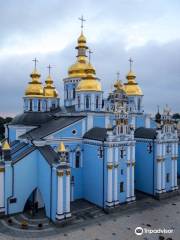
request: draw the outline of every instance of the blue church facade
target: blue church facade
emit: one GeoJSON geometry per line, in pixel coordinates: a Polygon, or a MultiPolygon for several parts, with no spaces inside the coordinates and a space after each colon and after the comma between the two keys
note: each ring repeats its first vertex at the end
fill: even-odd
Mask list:
{"type": "Polygon", "coordinates": [[[76,47],[78,53],[76,62],[68,69],[68,76],[64,80],[64,103],[60,100],[59,95],[54,85],[50,72],[43,86],[36,65],[30,77],[31,79],[25,91],[24,99],[24,112],[14,118],[10,124],[6,125],[6,138],[0,146],[0,212],[5,215],[23,212],[27,208],[45,208],[46,215],[53,221],[63,221],[71,218],[71,203],[79,199],[84,199],[104,209],[111,209],[116,207],[120,204],[135,201],[135,189],[157,197],[165,192],[177,190],[177,176],[178,140],[176,127],[167,108],[163,114],[158,113],[155,119],[151,118],[149,114],[144,113],[143,104],[143,93],[136,80],[136,76],[132,69],[132,63],[130,59],[130,68],[125,85],[119,78],[114,84],[114,90],[109,93],[108,97],[104,98],[100,79],[96,75],[96,71],[87,57],[87,50],[86,39],[82,31],[76,47]]]}

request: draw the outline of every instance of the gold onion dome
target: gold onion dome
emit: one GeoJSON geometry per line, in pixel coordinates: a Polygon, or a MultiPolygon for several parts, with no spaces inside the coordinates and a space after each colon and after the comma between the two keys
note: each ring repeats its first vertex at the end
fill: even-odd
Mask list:
{"type": "Polygon", "coordinates": [[[58,97],[58,93],[56,89],[53,84],[53,81],[50,75],[49,75],[46,80],[45,82],[46,84],[44,88],[44,96],[48,98],[48,97],[51,98],[56,98],[58,97]]]}
{"type": "Polygon", "coordinates": [[[66,152],[65,146],[63,142],[60,142],[59,146],[58,147],[58,152],[66,152]]]}
{"type": "Polygon", "coordinates": [[[7,140],[5,140],[2,145],[2,150],[6,150],[4,151],[9,150],[10,150],[10,146],[7,140]]]}
{"type": "Polygon", "coordinates": [[[127,75],[126,77],[128,81],[128,82],[124,84],[126,94],[129,96],[142,96],[143,94],[141,89],[136,81],[136,74],[132,71],[130,71],[127,75]]]}
{"type": "Polygon", "coordinates": [[[80,91],[78,92],[85,91],[102,91],[101,85],[100,81],[97,80],[94,75],[88,73],[85,78],[82,79],[79,83],[76,89],[76,91],[80,91]]]}
{"type": "Polygon", "coordinates": [[[76,48],[78,51],[77,59],[76,63],[70,66],[68,70],[68,76],[74,78],[82,78],[86,77],[87,73],[87,72],[91,72],[91,74],[96,74],[95,68],[89,63],[86,55],[86,51],[88,48],[86,44],[86,39],[82,32],[79,38],[78,39],[78,46],[77,44],[76,48]]]}
{"type": "Polygon", "coordinates": [[[32,80],[29,83],[27,87],[25,92],[25,96],[34,97],[43,97],[44,93],[43,85],[42,84],[40,80],[40,76],[42,76],[37,72],[36,68],[31,74],[30,76],[32,80]]]}

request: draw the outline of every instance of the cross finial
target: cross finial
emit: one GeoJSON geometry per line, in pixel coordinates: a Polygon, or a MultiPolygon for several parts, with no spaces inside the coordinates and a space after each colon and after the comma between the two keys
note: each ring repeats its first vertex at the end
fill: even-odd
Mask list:
{"type": "Polygon", "coordinates": [[[89,56],[89,64],[91,61],[91,54],[93,53],[89,48],[88,52],[89,56]]]}
{"type": "Polygon", "coordinates": [[[79,19],[81,22],[81,32],[83,32],[84,22],[87,20],[83,18],[83,14],[79,19]]]}
{"type": "Polygon", "coordinates": [[[159,114],[159,105],[157,105],[157,108],[159,114]]]}
{"type": "Polygon", "coordinates": [[[37,58],[36,58],[32,60],[34,63],[34,69],[37,70],[37,62],[38,62],[37,58]]]}
{"type": "Polygon", "coordinates": [[[130,71],[132,71],[132,66],[133,62],[132,58],[129,58],[130,66],[130,71]]]}
{"type": "Polygon", "coordinates": [[[121,73],[117,72],[117,80],[119,80],[120,76],[120,74],[121,73]]]}
{"type": "Polygon", "coordinates": [[[48,68],[49,76],[51,75],[51,70],[52,66],[50,64],[46,67],[48,68]]]}

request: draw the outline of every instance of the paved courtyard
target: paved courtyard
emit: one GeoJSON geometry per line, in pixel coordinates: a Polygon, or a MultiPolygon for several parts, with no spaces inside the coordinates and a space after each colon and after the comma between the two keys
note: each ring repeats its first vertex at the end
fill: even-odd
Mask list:
{"type": "Polygon", "coordinates": [[[44,218],[42,214],[33,219],[29,219],[28,214],[20,214],[12,217],[12,223],[8,223],[8,219],[6,218],[0,220],[0,239],[12,240],[13,239],[36,239],[71,240],[134,240],[139,239],[148,240],[155,239],[166,240],[180,240],[180,196],[172,197],[172,198],[159,201],[143,195],[139,195],[136,203],[127,205],[123,205],[113,213],[109,214],[105,214],[102,210],[95,206],[82,201],[76,203],[73,207],[73,215],[72,224],[67,226],[59,227],[49,222],[47,218],[44,218]],[[140,236],[135,235],[134,231],[136,227],[142,227],[150,230],[155,229],[169,229],[173,230],[173,233],[149,234],[145,233],[140,236]],[[28,221],[28,229],[21,229],[20,225],[22,221],[28,221]],[[42,229],[37,228],[39,222],[43,223],[42,229]],[[79,213],[79,207],[81,210],[79,213]]]}

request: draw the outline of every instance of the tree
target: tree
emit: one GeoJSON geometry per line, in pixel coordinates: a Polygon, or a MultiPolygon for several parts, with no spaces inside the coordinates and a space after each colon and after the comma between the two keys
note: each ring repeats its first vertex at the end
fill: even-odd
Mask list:
{"type": "Polygon", "coordinates": [[[7,118],[0,117],[0,140],[4,139],[5,135],[5,129],[4,124],[8,123],[12,121],[12,118],[10,117],[5,117],[7,118]]]}

